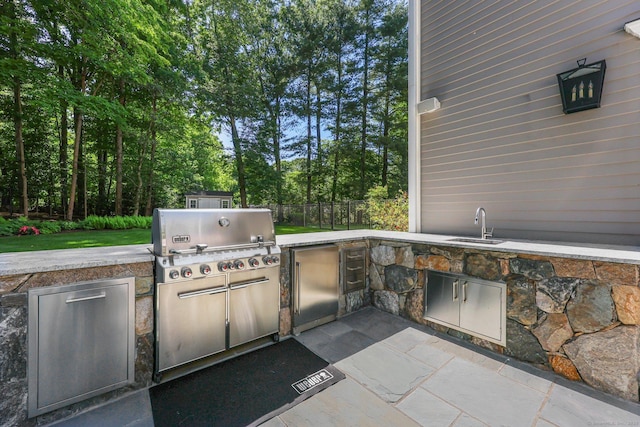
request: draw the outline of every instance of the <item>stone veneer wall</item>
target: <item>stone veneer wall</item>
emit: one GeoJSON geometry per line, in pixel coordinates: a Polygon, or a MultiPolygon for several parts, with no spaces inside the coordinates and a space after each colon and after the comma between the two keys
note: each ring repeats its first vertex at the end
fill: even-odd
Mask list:
{"type": "Polygon", "coordinates": [[[549,369],[571,380],[582,381],[597,389],[633,401],[638,401],[638,376],[640,369],[640,275],[638,265],[509,253],[431,245],[413,245],[394,242],[371,241],[369,277],[374,306],[466,340],[499,353],[549,369]],[[507,346],[503,347],[424,320],[425,269],[459,273],[488,280],[505,282],[507,286],[507,346]]]}
{"type": "Polygon", "coordinates": [[[32,426],[46,424],[72,415],[97,404],[111,400],[129,391],[146,387],[151,385],[153,370],[153,285],[153,262],[140,263],[48,272],[0,277],[0,396],[0,425],[23,426],[32,426]],[[136,341],[135,382],[131,385],[27,420],[27,333],[28,289],[49,286],[63,285],[87,281],[131,277],[135,277],[135,327],[136,341]]]}

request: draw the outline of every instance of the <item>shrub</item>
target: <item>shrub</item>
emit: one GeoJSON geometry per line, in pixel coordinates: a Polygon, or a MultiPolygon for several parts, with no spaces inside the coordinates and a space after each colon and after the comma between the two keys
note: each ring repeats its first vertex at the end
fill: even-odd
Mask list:
{"type": "Polygon", "coordinates": [[[367,210],[374,229],[398,231],[408,231],[408,196],[406,192],[399,191],[395,199],[387,199],[388,195],[388,191],[386,187],[377,186],[369,190],[367,197],[367,210]]]}
{"type": "Polygon", "coordinates": [[[103,230],[106,229],[116,229],[120,230],[125,229],[139,228],[146,229],[151,227],[152,217],[136,216],[124,216],[102,217],[93,215],[88,217],[80,223],[80,228],[87,229],[103,230]]]}
{"type": "Polygon", "coordinates": [[[61,230],[74,230],[80,228],[80,224],[73,221],[61,221],[57,223],[59,225],[61,230]]]}

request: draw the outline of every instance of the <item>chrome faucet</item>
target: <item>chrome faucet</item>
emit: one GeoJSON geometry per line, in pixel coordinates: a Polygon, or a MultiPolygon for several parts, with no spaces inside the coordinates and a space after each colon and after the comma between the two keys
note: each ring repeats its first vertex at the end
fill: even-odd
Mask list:
{"type": "Polygon", "coordinates": [[[486,212],[484,208],[479,206],[476,212],[474,224],[478,224],[479,218],[481,215],[481,239],[487,239],[488,237],[492,237],[493,229],[492,227],[491,230],[487,230],[486,225],[486,212]]]}

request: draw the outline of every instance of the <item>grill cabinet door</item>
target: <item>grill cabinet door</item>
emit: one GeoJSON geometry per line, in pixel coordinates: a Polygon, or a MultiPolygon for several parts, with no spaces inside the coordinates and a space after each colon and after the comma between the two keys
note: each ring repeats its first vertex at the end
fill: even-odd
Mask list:
{"type": "Polygon", "coordinates": [[[279,313],[280,301],[279,278],[279,268],[270,267],[251,271],[230,274],[229,315],[229,348],[278,332],[279,328],[279,313]]]}
{"type": "Polygon", "coordinates": [[[459,279],[455,276],[433,271],[428,271],[428,277],[426,293],[426,302],[425,313],[428,318],[440,323],[444,323],[455,326],[459,326],[459,290],[459,279]]]}
{"type": "Polygon", "coordinates": [[[165,283],[158,284],[158,292],[156,316],[158,341],[157,346],[157,356],[158,372],[225,350],[226,343],[226,295],[227,291],[224,275],[167,284],[165,283]]]}

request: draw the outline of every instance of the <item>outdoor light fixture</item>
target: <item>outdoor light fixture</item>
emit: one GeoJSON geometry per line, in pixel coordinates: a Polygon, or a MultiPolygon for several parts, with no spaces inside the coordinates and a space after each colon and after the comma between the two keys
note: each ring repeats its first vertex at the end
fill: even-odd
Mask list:
{"type": "Polygon", "coordinates": [[[635,37],[640,38],[640,19],[637,19],[637,20],[629,22],[624,25],[624,30],[635,37]]]}
{"type": "Polygon", "coordinates": [[[600,104],[606,66],[605,60],[586,65],[585,66],[586,58],[577,61],[579,67],[559,74],[558,73],[557,77],[563,104],[563,113],[568,114],[594,108],[599,108],[600,104]]]}
{"type": "Polygon", "coordinates": [[[417,106],[418,110],[418,114],[421,115],[425,113],[430,113],[440,109],[441,105],[439,101],[436,97],[432,97],[419,102],[417,106]]]}

